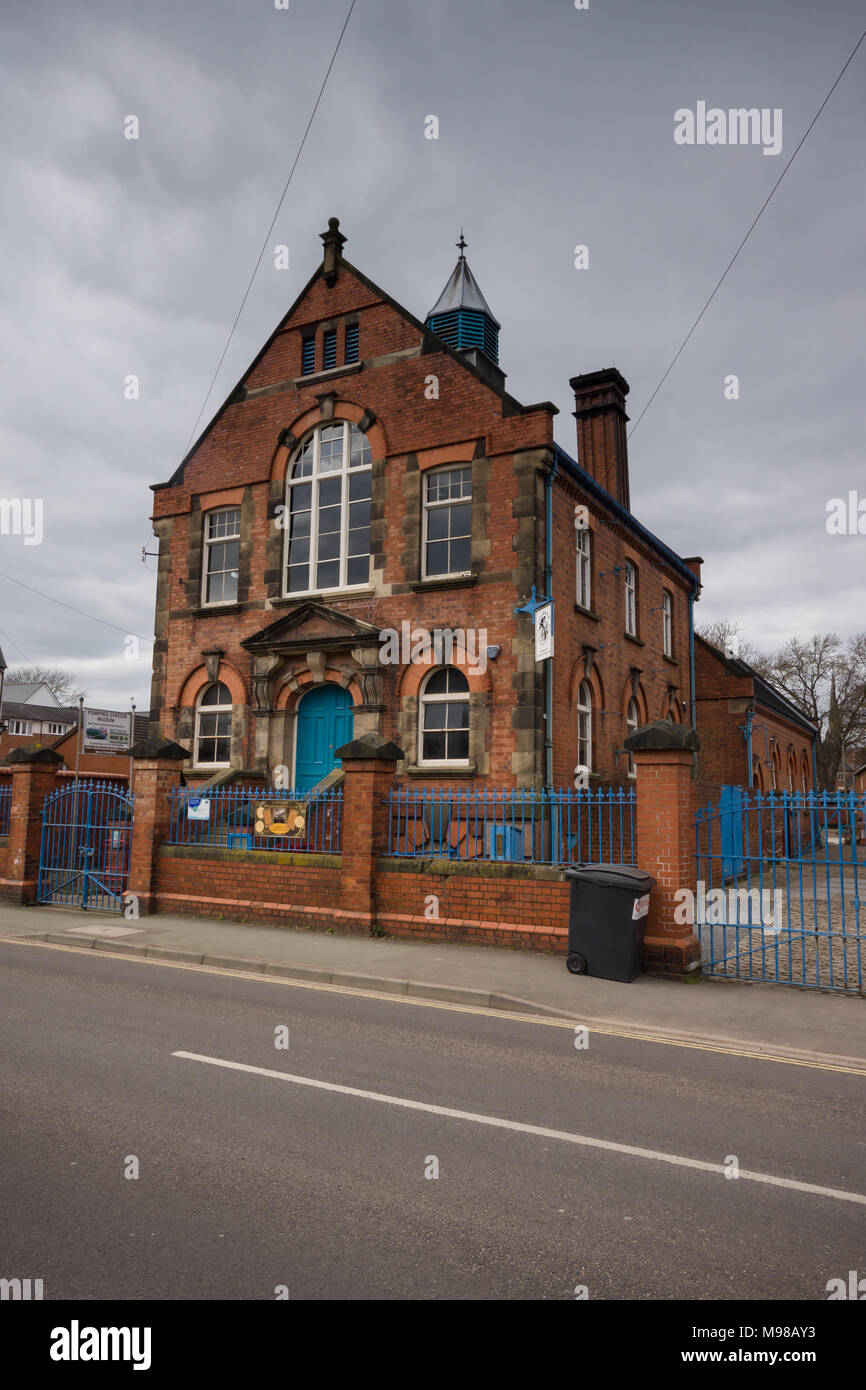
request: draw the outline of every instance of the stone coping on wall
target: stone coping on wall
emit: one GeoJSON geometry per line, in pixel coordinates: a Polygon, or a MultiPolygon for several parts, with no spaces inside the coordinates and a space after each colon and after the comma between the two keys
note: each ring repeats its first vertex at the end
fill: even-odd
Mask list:
{"type": "Polygon", "coordinates": [[[485,878],[508,878],[566,883],[566,877],[563,869],[553,865],[492,860],[466,860],[442,858],[385,856],[376,859],[377,872],[405,873],[420,873],[446,877],[458,875],[485,878]]]}
{"type": "Polygon", "coordinates": [[[299,852],[266,850],[232,849],[207,844],[197,845],[164,844],[159,847],[160,857],[191,860],[199,862],[203,860],[234,863],[245,863],[249,865],[306,868],[324,868],[340,870],[342,865],[342,856],[338,853],[299,852]]]}

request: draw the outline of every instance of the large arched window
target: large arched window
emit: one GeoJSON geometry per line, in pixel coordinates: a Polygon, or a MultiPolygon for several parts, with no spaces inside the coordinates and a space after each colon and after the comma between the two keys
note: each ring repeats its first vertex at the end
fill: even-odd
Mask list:
{"type": "Polygon", "coordinates": [[[369,584],[370,562],[371,452],[366,435],[346,420],[318,426],[294,454],[287,473],[284,525],[286,530],[285,593],[292,595],[357,587],[369,584]]]}
{"type": "MultiPolygon", "coordinates": [[[[627,730],[627,737],[637,732],[639,725],[639,715],[638,706],[636,701],[633,697],[628,703],[626,720],[627,730]]],[[[628,774],[630,778],[636,776],[633,754],[629,750],[628,759],[628,774]]]]}
{"type": "Polygon", "coordinates": [[[420,698],[419,763],[450,763],[467,764],[469,760],[469,687],[467,677],[455,667],[445,667],[430,674],[423,684],[420,698]]]}
{"type": "Polygon", "coordinates": [[[588,768],[592,768],[593,747],[592,740],[592,699],[591,690],[588,682],[584,681],[579,685],[577,705],[577,756],[579,765],[588,768]]]}
{"type": "Polygon", "coordinates": [[[230,765],[231,726],[232,720],[232,699],[230,691],[225,684],[218,682],[209,686],[198,699],[196,709],[194,752],[194,762],[197,767],[224,767],[230,765]]]}

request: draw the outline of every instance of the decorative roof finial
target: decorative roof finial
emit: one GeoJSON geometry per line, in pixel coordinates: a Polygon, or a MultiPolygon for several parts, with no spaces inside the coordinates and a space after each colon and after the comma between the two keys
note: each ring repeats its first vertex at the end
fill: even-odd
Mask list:
{"type": "Polygon", "coordinates": [[[459,260],[465,260],[465,249],[468,244],[464,238],[462,225],[461,227],[460,238],[456,244],[460,252],[459,260]]]}
{"type": "Polygon", "coordinates": [[[333,286],[337,276],[338,264],[341,258],[342,246],[346,243],[346,238],[339,230],[339,218],[331,217],[328,222],[328,230],[320,235],[323,242],[324,250],[323,271],[325,282],[329,287],[333,286]]]}

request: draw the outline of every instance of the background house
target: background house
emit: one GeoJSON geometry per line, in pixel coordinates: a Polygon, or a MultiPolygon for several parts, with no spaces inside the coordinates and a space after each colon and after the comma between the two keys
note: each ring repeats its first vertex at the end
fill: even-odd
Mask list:
{"type": "MultiPolygon", "coordinates": [[[[65,733],[78,722],[78,708],[63,708],[45,683],[16,684],[3,681],[0,687],[0,759],[12,749],[35,742],[46,743],[65,733]]],[[[0,681],[5,671],[5,664],[0,651],[0,681]]]]}

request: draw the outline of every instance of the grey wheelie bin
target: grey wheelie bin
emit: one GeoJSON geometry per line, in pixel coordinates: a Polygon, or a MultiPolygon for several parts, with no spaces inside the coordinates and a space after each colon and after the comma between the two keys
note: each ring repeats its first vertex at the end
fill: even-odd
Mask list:
{"type": "Polygon", "coordinates": [[[569,971],[624,982],[633,981],[641,972],[641,956],[649,903],[649,893],[657,882],[652,876],[636,867],[617,864],[588,864],[565,868],[570,883],[569,935],[566,964],[569,971]]]}

